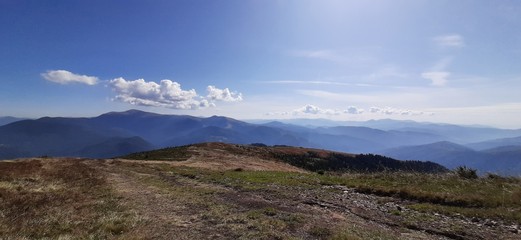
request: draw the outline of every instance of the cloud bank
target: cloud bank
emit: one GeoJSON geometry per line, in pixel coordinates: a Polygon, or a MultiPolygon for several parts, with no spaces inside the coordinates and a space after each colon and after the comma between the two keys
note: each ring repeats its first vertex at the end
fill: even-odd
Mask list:
{"type": "Polygon", "coordinates": [[[433,115],[433,113],[428,113],[420,111],[416,111],[405,109],[400,109],[388,107],[383,108],[377,107],[371,107],[369,110],[370,113],[376,113],[388,115],[407,115],[411,116],[418,115],[422,115],[426,114],[433,115]]]}
{"type": "Polygon", "coordinates": [[[266,115],[297,115],[295,116],[302,115],[329,115],[327,116],[346,114],[360,114],[364,112],[364,109],[363,109],[353,106],[346,107],[348,108],[344,110],[335,109],[321,108],[317,106],[310,104],[308,104],[300,108],[296,109],[295,109],[289,112],[272,112],[264,114],[266,115]]]}
{"type": "Polygon", "coordinates": [[[316,115],[320,114],[329,115],[338,115],[343,111],[341,111],[334,109],[325,109],[318,107],[314,105],[309,104],[297,109],[296,109],[292,111],[293,115],[299,115],[303,114],[316,115]]]}
{"type": "Polygon", "coordinates": [[[207,86],[208,95],[205,97],[198,95],[194,89],[187,90],[183,90],[180,84],[176,82],[167,79],[161,80],[159,84],[152,81],[148,82],[143,79],[131,80],[126,80],[120,77],[109,81],[109,85],[116,94],[115,100],[135,105],[147,106],[164,107],[174,109],[197,109],[211,107],[215,106],[217,101],[232,102],[242,101],[242,93],[232,92],[227,88],[222,89],[212,86],[207,86]]]}
{"type": "Polygon", "coordinates": [[[308,115],[306,116],[315,115],[330,115],[355,114],[366,114],[364,113],[372,114],[395,115],[419,116],[420,115],[433,115],[433,113],[420,111],[416,111],[407,109],[401,109],[389,107],[371,107],[367,112],[362,108],[354,106],[349,106],[344,110],[333,109],[321,108],[314,105],[309,104],[302,107],[289,112],[273,112],[267,113],[264,115],[273,116],[280,115],[284,116],[291,115],[297,116],[302,115],[308,115]]]}
{"type": "Polygon", "coordinates": [[[78,83],[80,83],[90,85],[96,85],[99,80],[97,77],[77,74],[64,70],[49,70],[46,72],[41,74],[42,77],[47,80],[53,82],[61,84],[78,83]]]}

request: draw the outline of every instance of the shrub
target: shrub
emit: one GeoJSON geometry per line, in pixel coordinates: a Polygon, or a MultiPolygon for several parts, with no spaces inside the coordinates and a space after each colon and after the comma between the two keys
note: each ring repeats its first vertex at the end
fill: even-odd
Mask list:
{"type": "Polygon", "coordinates": [[[458,166],[454,171],[459,177],[467,179],[476,179],[478,178],[477,171],[476,169],[469,168],[465,166],[458,166]]]}
{"type": "Polygon", "coordinates": [[[250,146],[263,147],[267,147],[267,145],[262,143],[253,143],[249,145],[252,145],[250,146]]]}
{"type": "Polygon", "coordinates": [[[497,174],[491,173],[487,173],[486,176],[486,178],[493,180],[505,180],[505,178],[497,174]]]}

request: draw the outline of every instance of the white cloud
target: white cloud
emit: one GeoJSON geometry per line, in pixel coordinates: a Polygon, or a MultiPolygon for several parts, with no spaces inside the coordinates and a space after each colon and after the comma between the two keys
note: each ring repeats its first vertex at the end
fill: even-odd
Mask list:
{"type": "Polygon", "coordinates": [[[41,74],[42,77],[47,80],[53,82],[61,84],[78,83],[79,83],[90,85],[96,85],[99,79],[97,77],[84,75],[75,74],[71,72],[64,70],[49,70],[46,72],[41,74]]]}
{"type": "Polygon", "coordinates": [[[437,87],[445,86],[447,83],[447,79],[450,75],[450,72],[440,71],[434,71],[430,72],[425,72],[420,75],[423,77],[423,78],[431,80],[431,85],[434,86],[439,86],[437,87]]]}
{"type": "Polygon", "coordinates": [[[380,112],[380,108],[375,107],[371,107],[369,111],[372,113],[376,113],[380,112]]]}
{"type": "MultiPolygon", "coordinates": [[[[290,112],[269,112],[264,115],[271,116],[279,115],[281,116],[294,115],[319,115],[338,116],[348,114],[354,114],[358,115],[367,113],[364,109],[355,106],[351,106],[347,107],[347,109],[342,111],[334,109],[321,108],[314,105],[309,104],[294,110],[290,112]]],[[[433,115],[435,113],[428,112],[418,111],[406,109],[402,109],[389,107],[371,107],[368,111],[369,114],[394,115],[411,116],[429,115],[433,115]]]]}
{"type": "Polygon", "coordinates": [[[294,111],[296,111],[309,114],[316,114],[321,113],[321,109],[319,107],[312,105],[307,105],[303,107],[296,110],[294,111]]]}
{"type": "Polygon", "coordinates": [[[443,47],[462,47],[465,45],[464,40],[462,36],[457,34],[451,34],[449,35],[443,35],[433,38],[433,40],[438,46],[443,47]]]}
{"type": "Polygon", "coordinates": [[[196,109],[202,107],[206,107],[211,106],[209,102],[199,98],[195,90],[182,90],[179,83],[168,80],[161,80],[160,84],[153,82],[147,82],[143,79],[128,81],[122,78],[117,78],[110,81],[109,84],[116,93],[115,99],[129,104],[147,106],[155,106],[166,107],[176,109],[196,109]]]}
{"type": "Polygon", "coordinates": [[[351,114],[362,114],[364,111],[365,110],[354,106],[349,106],[345,111],[344,109],[344,113],[351,114]]]}
{"type": "Polygon", "coordinates": [[[332,116],[330,115],[350,114],[361,114],[365,111],[362,109],[354,106],[350,106],[345,110],[329,109],[325,108],[321,108],[314,105],[309,104],[305,106],[304,107],[293,110],[293,114],[296,115],[302,114],[319,115],[327,115],[332,116]]]}
{"type": "MultiPolygon", "coordinates": [[[[377,107],[371,107],[369,111],[369,112],[377,114],[377,113],[387,115],[407,115],[411,116],[416,115],[423,115],[426,113],[422,111],[416,111],[405,109],[400,109],[388,107],[383,108],[377,107]]],[[[427,113],[431,115],[434,113],[427,113]]]]}
{"type": "Polygon", "coordinates": [[[290,113],[288,112],[267,112],[269,113],[265,113],[264,115],[269,116],[275,116],[279,115],[284,116],[290,115],[290,113]]]}
{"type": "Polygon", "coordinates": [[[161,80],[159,84],[153,81],[148,82],[142,79],[128,81],[122,78],[117,78],[109,81],[109,84],[116,93],[115,100],[135,105],[163,107],[175,109],[196,109],[216,106],[215,102],[220,101],[242,101],[242,94],[230,91],[228,88],[222,89],[211,86],[207,86],[208,94],[206,98],[199,95],[194,89],[188,90],[183,90],[180,84],[176,82],[167,79],[161,80]]]}
{"type": "Polygon", "coordinates": [[[242,101],[242,94],[240,93],[235,92],[231,92],[228,88],[220,89],[210,85],[207,88],[208,93],[207,98],[211,100],[221,101],[230,102],[242,101]]]}
{"type": "Polygon", "coordinates": [[[312,115],[338,115],[342,112],[341,111],[333,109],[323,109],[314,105],[308,104],[303,107],[296,109],[292,111],[293,115],[307,114],[312,115]]]}

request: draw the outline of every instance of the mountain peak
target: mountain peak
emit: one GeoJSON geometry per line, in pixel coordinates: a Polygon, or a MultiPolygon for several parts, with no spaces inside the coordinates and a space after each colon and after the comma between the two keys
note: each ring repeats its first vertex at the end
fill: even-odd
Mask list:
{"type": "Polygon", "coordinates": [[[102,116],[155,116],[160,115],[160,114],[149,112],[139,110],[135,109],[130,109],[130,110],[119,112],[114,112],[116,111],[106,113],[101,115],[100,114],[100,118],[102,116]]]}

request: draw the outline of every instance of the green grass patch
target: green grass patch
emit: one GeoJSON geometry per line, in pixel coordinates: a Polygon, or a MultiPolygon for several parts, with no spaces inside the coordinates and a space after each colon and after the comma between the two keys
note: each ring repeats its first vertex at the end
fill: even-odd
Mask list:
{"type": "Polygon", "coordinates": [[[268,189],[276,185],[280,186],[301,187],[315,188],[320,187],[320,183],[321,179],[316,177],[316,174],[307,174],[287,172],[265,171],[236,171],[232,170],[226,171],[215,171],[203,169],[186,167],[170,167],[169,172],[173,175],[179,175],[186,178],[195,179],[231,187],[235,187],[247,190],[257,190],[268,189]]]}
{"type": "Polygon", "coordinates": [[[160,149],[152,151],[148,151],[135,153],[124,156],[120,158],[135,160],[153,160],[176,161],[184,161],[188,159],[191,155],[188,149],[189,149],[190,145],[185,145],[187,146],[172,147],[160,149]]]}
{"type": "Polygon", "coordinates": [[[395,197],[418,202],[410,207],[425,212],[437,212],[450,215],[460,214],[469,217],[489,218],[500,219],[521,223],[521,180],[517,178],[491,178],[487,177],[472,179],[462,178],[454,174],[443,174],[439,175],[433,174],[389,173],[377,173],[373,174],[348,174],[341,176],[324,176],[323,180],[331,184],[337,184],[355,188],[359,192],[384,196],[395,197]]]}
{"type": "MultiPolygon", "coordinates": [[[[463,178],[453,173],[441,174],[400,173],[392,172],[362,174],[358,173],[342,174],[326,173],[322,175],[313,173],[296,173],[265,171],[213,171],[204,169],[185,167],[166,166],[161,166],[161,170],[172,176],[235,188],[244,191],[275,191],[283,195],[288,187],[294,190],[300,188],[311,190],[330,185],[346,186],[362,193],[398,198],[415,202],[410,208],[425,212],[438,212],[446,214],[459,214],[469,217],[494,218],[521,223],[521,182],[520,178],[485,177],[473,179],[463,178]]],[[[327,190],[336,191],[335,187],[327,190]]]]}
{"type": "Polygon", "coordinates": [[[231,171],[217,172],[183,167],[171,169],[173,174],[179,174],[229,186],[250,190],[271,189],[275,186],[287,186],[311,189],[327,185],[338,185],[350,187],[362,193],[393,197],[414,201],[429,207],[423,210],[427,211],[460,214],[471,217],[483,217],[500,218],[521,223],[521,181],[516,178],[485,178],[470,179],[462,178],[454,174],[387,173],[355,174],[334,175],[330,174],[312,174],[260,171],[231,171]]]}
{"type": "Polygon", "coordinates": [[[434,204],[426,203],[418,203],[407,206],[410,208],[422,212],[435,212],[451,216],[462,215],[469,217],[483,218],[492,219],[501,219],[514,222],[521,223],[521,208],[517,207],[517,208],[510,207],[510,208],[505,207],[483,208],[470,208],[451,206],[446,206],[434,204]]]}

